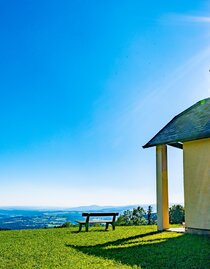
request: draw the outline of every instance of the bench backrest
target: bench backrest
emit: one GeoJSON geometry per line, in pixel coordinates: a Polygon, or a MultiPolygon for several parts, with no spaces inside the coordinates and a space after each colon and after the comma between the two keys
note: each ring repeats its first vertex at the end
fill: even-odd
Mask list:
{"type": "Polygon", "coordinates": [[[112,217],[117,216],[119,215],[119,213],[113,212],[107,213],[103,212],[99,213],[101,212],[92,212],[90,213],[82,213],[82,216],[85,217],[89,216],[90,217],[94,217],[109,216],[114,216],[112,217]]]}

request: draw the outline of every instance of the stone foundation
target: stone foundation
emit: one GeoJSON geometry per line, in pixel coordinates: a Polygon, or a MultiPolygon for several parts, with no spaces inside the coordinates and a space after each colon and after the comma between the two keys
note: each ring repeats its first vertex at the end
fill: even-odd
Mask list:
{"type": "Polygon", "coordinates": [[[210,230],[208,229],[200,229],[196,228],[186,227],[185,230],[187,233],[201,235],[206,235],[210,236],[210,230]]]}

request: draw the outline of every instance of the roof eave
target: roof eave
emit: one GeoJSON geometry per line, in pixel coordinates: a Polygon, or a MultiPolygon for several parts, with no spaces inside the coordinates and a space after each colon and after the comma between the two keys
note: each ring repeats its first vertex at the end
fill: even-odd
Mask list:
{"type": "Polygon", "coordinates": [[[146,148],[155,147],[153,146],[167,145],[175,147],[181,149],[183,149],[183,144],[179,142],[173,142],[171,143],[164,143],[152,145],[147,144],[143,146],[144,150],[146,148]]]}
{"type": "Polygon", "coordinates": [[[210,138],[210,134],[205,134],[207,135],[203,135],[199,137],[192,137],[185,139],[181,139],[178,141],[164,141],[160,143],[152,143],[151,144],[152,140],[148,142],[148,143],[143,146],[144,149],[147,148],[156,146],[161,145],[166,145],[175,146],[175,148],[177,144],[177,148],[180,148],[180,144],[181,146],[184,142],[188,142],[202,139],[210,138]]]}

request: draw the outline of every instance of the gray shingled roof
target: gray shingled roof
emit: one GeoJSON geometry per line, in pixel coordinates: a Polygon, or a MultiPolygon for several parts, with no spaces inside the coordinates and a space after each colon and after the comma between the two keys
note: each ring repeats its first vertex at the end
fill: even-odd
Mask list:
{"type": "Polygon", "coordinates": [[[151,147],[153,146],[165,144],[169,144],[180,147],[177,143],[195,140],[205,138],[210,138],[210,98],[207,98],[198,102],[186,110],[176,116],[162,129],[146,144],[142,147],[145,148],[151,147]]]}

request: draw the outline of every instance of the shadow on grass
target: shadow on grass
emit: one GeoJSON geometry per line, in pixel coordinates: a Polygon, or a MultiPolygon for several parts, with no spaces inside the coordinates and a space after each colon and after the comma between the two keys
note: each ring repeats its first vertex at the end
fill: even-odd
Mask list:
{"type": "Polygon", "coordinates": [[[177,268],[190,269],[210,269],[210,239],[206,237],[184,234],[174,235],[174,233],[166,232],[151,232],[149,233],[141,234],[134,236],[91,246],[77,246],[68,244],[65,246],[73,248],[85,254],[100,257],[107,259],[113,260],[122,264],[132,266],[137,266],[137,268],[149,268],[153,269],[158,268],[169,268],[173,269],[177,268]]]}

